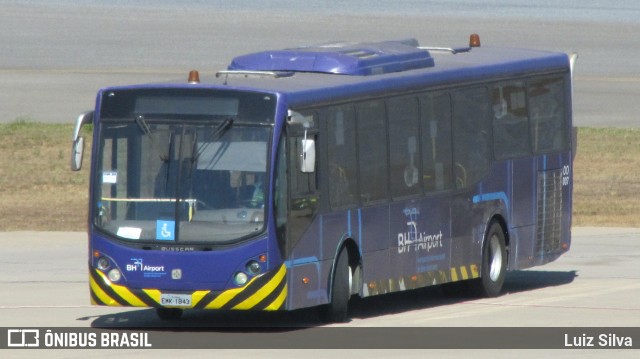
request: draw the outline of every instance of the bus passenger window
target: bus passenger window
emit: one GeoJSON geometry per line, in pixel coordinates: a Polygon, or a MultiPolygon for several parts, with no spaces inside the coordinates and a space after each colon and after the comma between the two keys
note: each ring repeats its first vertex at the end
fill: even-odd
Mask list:
{"type": "Polygon", "coordinates": [[[425,192],[429,192],[445,190],[451,188],[452,180],[451,114],[451,102],[448,94],[430,94],[420,98],[421,110],[421,132],[423,168],[423,183],[425,192]]]}
{"type": "Polygon", "coordinates": [[[355,125],[355,117],[353,109],[347,106],[328,109],[324,114],[326,118],[327,128],[329,182],[330,203],[333,208],[346,207],[357,204],[357,173],[355,125]]]}
{"type": "Polygon", "coordinates": [[[394,198],[403,197],[414,195],[421,193],[420,178],[420,171],[418,167],[421,166],[420,152],[418,150],[418,144],[417,137],[419,133],[419,112],[417,99],[413,97],[406,97],[404,98],[395,98],[388,100],[389,136],[390,162],[390,178],[392,195],[394,198]]]}
{"type": "Polygon", "coordinates": [[[364,179],[360,182],[360,197],[363,204],[387,199],[388,177],[387,144],[387,133],[384,101],[371,101],[357,105],[357,124],[359,167],[360,178],[364,179]]]}
{"type": "Polygon", "coordinates": [[[538,79],[530,82],[528,92],[531,122],[531,136],[535,153],[543,153],[568,149],[570,142],[568,137],[569,133],[564,126],[565,122],[564,118],[565,114],[564,82],[561,77],[552,78],[538,79]]]}
{"type": "Polygon", "coordinates": [[[494,146],[494,152],[497,159],[501,159],[516,158],[530,155],[530,147],[525,90],[523,82],[514,82],[512,83],[495,85],[492,89],[492,103],[494,146]]]}
{"type": "Polygon", "coordinates": [[[454,96],[454,117],[453,122],[454,140],[455,182],[458,189],[469,187],[481,179],[487,172],[490,159],[489,134],[489,105],[488,92],[485,86],[456,92],[454,96]]]}

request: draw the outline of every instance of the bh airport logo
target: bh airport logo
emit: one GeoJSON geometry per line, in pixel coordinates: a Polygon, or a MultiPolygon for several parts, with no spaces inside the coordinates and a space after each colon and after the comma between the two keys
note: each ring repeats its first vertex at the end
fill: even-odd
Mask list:
{"type": "Polygon", "coordinates": [[[145,278],[159,278],[165,276],[167,273],[164,265],[150,265],[144,264],[143,258],[131,258],[131,263],[126,264],[126,272],[137,272],[142,273],[145,278]]]}

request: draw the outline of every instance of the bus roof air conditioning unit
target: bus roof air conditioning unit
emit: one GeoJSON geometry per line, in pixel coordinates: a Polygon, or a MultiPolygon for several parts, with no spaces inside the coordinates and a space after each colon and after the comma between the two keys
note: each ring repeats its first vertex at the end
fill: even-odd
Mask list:
{"type": "Polygon", "coordinates": [[[415,69],[434,67],[434,61],[428,50],[419,47],[417,40],[413,39],[408,40],[353,44],[345,43],[335,43],[315,46],[281,50],[259,52],[236,57],[229,66],[228,70],[245,71],[279,71],[312,72],[363,76],[405,71],[415,69]]]}

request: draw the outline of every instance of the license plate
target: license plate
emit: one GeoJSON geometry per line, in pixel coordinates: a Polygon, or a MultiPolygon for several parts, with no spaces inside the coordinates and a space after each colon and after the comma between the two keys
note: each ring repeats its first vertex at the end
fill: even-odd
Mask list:
{"type": "Polygon", "coordinates": [[[163,306],[182,307],[192,307],[192,298],[190,294],[161,294],[161,303],[163,306]]]}

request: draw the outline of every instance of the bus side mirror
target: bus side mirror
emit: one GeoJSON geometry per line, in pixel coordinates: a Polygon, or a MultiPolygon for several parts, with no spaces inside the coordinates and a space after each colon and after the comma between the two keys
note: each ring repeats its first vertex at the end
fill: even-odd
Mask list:
{"type": "Polygon", "coordinates": [[[84,137],[80,137],[73,141],[72,149],[71,166],[71,171],[78,171],[81,169],[84,149],[84,137]]]}
{"type": "Polygon", "coordinates": [[[300,156],[300,166],[301,172],[306,173],[313,173],[315,170],[316,155],[315,150],[315,139],[309,139],[305,137],[302,141],[302,145],[301,149],[302,149],[300,156]]]}
{"type": "Polygon", "coordinates": [[[315,148],[315,140],[313,138],[308,138],[308,129],[314,127],[314,119],[313,115],[304,115],[292,110],[288,111],[287,123],[290,125],[301,125],[304,129],[304,136],[301,140],[300,153],[298,154],[300,159],[300,170],[304,173],[311,173],[315,172],[316,153],[315,148]]]}
{"type": "Polygon", "coordinates": [[[70,165],[72,171],[78,171],[81,169],[84,149],[84,138],[80,136],[80,131],[83,125],[86,124],[91,123],[93,119],[93,111],[89,111],[79,115],[76,121],[72,142],[71,161],[70,165]]]}

